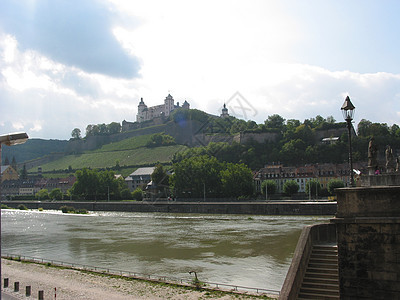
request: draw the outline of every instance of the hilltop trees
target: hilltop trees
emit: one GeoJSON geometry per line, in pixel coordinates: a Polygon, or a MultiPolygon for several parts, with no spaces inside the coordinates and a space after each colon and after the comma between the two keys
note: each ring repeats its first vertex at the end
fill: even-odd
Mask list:
{"type": "Polygon", "coordinates": [[[71,133],[72,139],[78,140],[81,139],[81,130],[78,128],[74,128],[76,129],[73,129],[71,133]]]}
{"type": "Polygon", "coordinates": [[[120,133],[122,128],[120,124],[121,123],[113,122],[109,124],[101,123],[103,124],[96,124],[98,125],[91,124],[87,125],[86,130],[86,137],[100,135],[110,135],[120,133]]]}

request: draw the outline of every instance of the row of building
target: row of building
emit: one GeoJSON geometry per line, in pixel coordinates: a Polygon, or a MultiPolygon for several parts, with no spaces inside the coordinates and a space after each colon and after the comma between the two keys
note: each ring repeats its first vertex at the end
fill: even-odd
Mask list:
{"type": "MultiPolygon", "coordinates": [[[[328,182],[332,179],[341,179],[347,187],[350,181],[350,172],[347,164],[313,164],[294,167],[290,166],[285,166],[279,163],[266,165],[262,168],[253,174],[253,178],[255,189],[257,193],[261,193],[261,185],[264,180],[272,180],[276,182],[277,189],[277,193],[282,193],[285,182],[292,180],[296,181],[299,186],[299,192],[304,194],[307,182],[313,180],[317,180],[320,184],[322,188],[327,188],[328,182]]],[[[58,187],[64,194],[72,187],[76,180],[74,176],[63,178],[46,178],[39,176],[26,179],[21,179],[16,171],[10,166],[1,166],[2,180],[2,197],[20,195],[34,195],[42,189],[47,189],[49,192],[58,187]]],[[[145,168],[139,168],[125,178],[129,190],[133,191],[137,188],[145,189],[146,187],[151,186],[151,175],[156,167],[147,167],[145,168]]],[[[365,164],[355,163],[354,168],[362,173],[366,172],[365,164]]]]}
{"type": "MultiPolygon", "coordinates": [[[[286,181],[295,180],[299,186],[299,192],[304,194],[307,182],[313,180],[317,180],[320,184],[321,188],[328,188],[328,182],[332,179],[338,179],[342,180],[345,186],[349,186],[350,180],[350,172],[348,163],[338,164],[333,164],[329,163],[323,164],[312,164],[295,167],[289,166],[284,166],[278,163],[279,164],[274,164],[266,165],[258,171],[254,173],[253,179],[254,181],[256,191],[261,193],[261,183],[265,180],[271,180],[275,181],[278,193],[283,193],[283,187],[286,181]]],[[[359,163],[354,163],[353,166],[356,171],[357,176],[362,173],[366,173],[366,168],[365,164],[359,163]]]]}

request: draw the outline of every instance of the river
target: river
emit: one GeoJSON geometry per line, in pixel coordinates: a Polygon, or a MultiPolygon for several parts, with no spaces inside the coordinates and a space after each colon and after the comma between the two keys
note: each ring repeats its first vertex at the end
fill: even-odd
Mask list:
{"type": "Polygon", "coordinates": [[[145,213],[95,212],[85,215],[62,214],[58,211],[38,211],[2,210],[1,248],[3,254],[13,254],[47,259],[156,275],[176,277],[184,279],[189,277],[188,271],[196,271],[200,280],[204,281],[267,289],[280,290],[288,269],[302,228],[306,225],[327,222],[330,217],[215,215],[145,213]]]}

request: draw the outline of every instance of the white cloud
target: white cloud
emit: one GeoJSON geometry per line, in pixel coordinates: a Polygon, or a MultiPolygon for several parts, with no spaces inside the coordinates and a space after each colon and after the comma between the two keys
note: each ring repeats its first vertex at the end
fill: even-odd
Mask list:
{"type": "MultiPolygon", "coordinates": [[[[136,77],[121,78],[126,70],[116,76],[113,72],[100,72],[87,66],[51,55],[38,46],[33,50],[16,34],[0,32],[0,87],[2,109],[11,112],[4,115],[0,129],[5,132],[19,130],[31,131],[35,137],[68,139],[73,128],[79,127],[84,133],[86,125],[126,120],[134,121],[140,96],[149,105],[161,104],[169,91],[180,104],[186,100],[195,108],[219,115],[223,104],[237,91],[241,93],[253,110],[247,117],[261,123],[271,114],[280,114],[286,119],[305,119],[321,115],[325,117],[332,115],[341,122],[340,107],[348,94],[356,107],[356,122],[363,118],[376,122],[400,123],[400,75],[382,72],[365,74],[346,70],[336,72],[306,63],[295,63],[291,56],[291,50],[304,35],[300,26],[283,11],[279,1],[255,1],[189,2],[183,1],[163,2],[123,1],[113,0],[114,5],[99,32],[111,34],[126,55],[136,57],[136,62],[142,66],[136,77]],[[115,21],[116,16],[124,18],[115,21]],[[138,23],[132,25],[131,19],[138,23]]],[[[88,49],[82,48],[67,49],[71,58],[76,52],[88,49]]],[[[235,105],[229,113],[245,116],[235,105]]],[[[110,62],[116,59],[119,50],[112,55],[103,56],[110,62]]],[[[103,4],[100,9],[110,6],[103,4]]],[[[84,24],[84,20],[79,20],[79,24],[84,24]]]]}

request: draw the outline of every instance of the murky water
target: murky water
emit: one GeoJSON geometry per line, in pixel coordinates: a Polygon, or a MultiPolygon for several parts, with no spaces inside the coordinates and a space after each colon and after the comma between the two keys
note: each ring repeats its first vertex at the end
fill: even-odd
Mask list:
{"type": "Polygon", "coordinates": [[[327,217],[210,215],[142,213],[96,212],[86,215],[77,215],[63,214],[59,212],[2,210],[2,232],[1,241],[2,253],[23,255],[135,272],[176,277],[184,279],[190,277],[188,272],[193,270],[197,272],[200,280],[219,283],[280,290],[293,255],[301,229],[306,225],[329,221],[327,217]]]}

